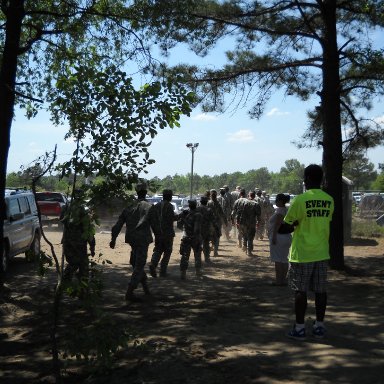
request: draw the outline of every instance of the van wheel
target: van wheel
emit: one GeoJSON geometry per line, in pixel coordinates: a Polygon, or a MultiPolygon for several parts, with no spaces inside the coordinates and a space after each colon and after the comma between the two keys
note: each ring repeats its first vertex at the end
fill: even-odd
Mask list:
{"type": "Polygon", "coordinates": [[[4,244],[3,247],[3,253],[1,259],[0,270],[2,273],[6,273],[8,268],[9,258],[9,253],[8,249],[7,244],[4,244]]]}
{"type": "Polygon", "coordinates": [[[33,261],[37,259],[40,253],[40,238],[37,232],[35,235],[31,245],[29,249],[25,254],[27,259],[27,261],[33,261]]]}

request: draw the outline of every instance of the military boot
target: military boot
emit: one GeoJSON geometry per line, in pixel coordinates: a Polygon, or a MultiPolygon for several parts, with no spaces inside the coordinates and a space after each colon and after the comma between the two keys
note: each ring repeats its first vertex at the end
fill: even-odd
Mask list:
{"type": "Polygon", "coordinates": [[[181,280],[186,280],[186,270],[181,270],[181,275],[180,276],[181,280]]]}
{"type": "Polygon", "coordinates": [[[149,266],[149,270],[152,277],[156,278],[157,276],[156,267],[154,265],[150,264],[149,266]]]}
{"type": "Polygon", "coordinates": [[[141,302],[141,300],[134,295],[134,289],[132,285],[129,285],[126,292],[125,296],[125,300],[127,301],[134,302],[141,302]]]}
{"type": "Polygon", "coordinates": [[[142,281],[142,285],[145,295],[149,295],[151,294],[148,286],[147,279],[146,279],[142,281]]]}

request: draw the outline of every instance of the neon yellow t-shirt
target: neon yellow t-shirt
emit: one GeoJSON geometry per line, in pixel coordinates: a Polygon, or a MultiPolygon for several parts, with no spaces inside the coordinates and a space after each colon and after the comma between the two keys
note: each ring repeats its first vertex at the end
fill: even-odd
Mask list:
{"type": "Polygon", "coordinates": [[[329,240],[330,224],[334,209],[334,201],[332,197],[320,189],[310,189],[304,193],[295,197],[284,219],[285,222],[291,224],[297,221],[298,223],[293,233],[292,242],[289,255],[289,261],[302,263],[326,260],[330,259],[329,250],[329,240]]]}

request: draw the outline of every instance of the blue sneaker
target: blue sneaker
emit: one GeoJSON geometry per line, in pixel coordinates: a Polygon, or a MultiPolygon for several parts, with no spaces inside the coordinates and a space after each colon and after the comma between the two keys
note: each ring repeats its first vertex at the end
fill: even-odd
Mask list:
{"type": "Polygon", "coordinates": [[[287,337],[292,338],[290,339],[301,340],[306,340],[306,333],[305,328],[300,329],[302,330],[297,331],[294,324],[292,329],[287,333],[287,337]]]}
{"type": "Polygon", "coordinates": [[[315,338],[321,339],[325,337],[326,330],[325,329],[323,326],[315,326],[315,323],[313,326],[312,333],[315,338]]]}

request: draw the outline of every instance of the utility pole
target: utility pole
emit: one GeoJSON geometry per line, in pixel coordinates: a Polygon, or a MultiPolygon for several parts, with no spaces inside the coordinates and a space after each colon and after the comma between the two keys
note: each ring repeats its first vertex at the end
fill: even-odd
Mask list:
{"type": "Polygon", "coordinates": [[[196,150],[199,144],[200,143],[187,143],[186,146],[190,149],[192,154],[191,169],[191,173],[190,180],[191,178],[190,185],[190,199],[192,199],[193,193],[193,176],[194,158],[194,153],[196,150]]]}

